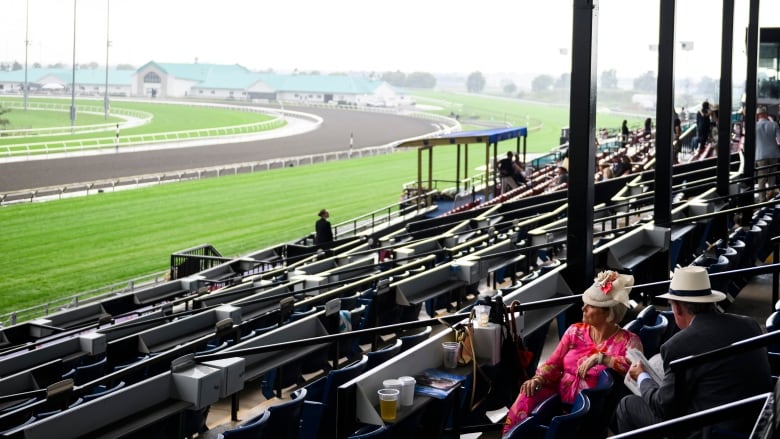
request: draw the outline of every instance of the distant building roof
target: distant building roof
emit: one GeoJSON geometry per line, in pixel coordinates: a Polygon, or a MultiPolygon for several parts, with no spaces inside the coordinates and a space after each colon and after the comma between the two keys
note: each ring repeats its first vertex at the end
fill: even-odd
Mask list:
{"type": "MultiPolygon", "coordinates": [[[[118,85],[131,86],[134,75],[152,68],[176,79],[192,81],[191,89],[213,89],[248,90],[256,84],[261,83],[271,90],[278,92],[367,95],[373,94],[382,86],[393,89],[383,81],[351,76],[344,74],[325,75],[309,74],[280,74],[264,72],[253,72],[241,65],[164,63],[151,61],[135,70],[123,70],[109,69],[108,80],[110,85],[118,85]]],[[[72,83],[72,70],[68,68],[28,68],[28,83],[38,83],[44,79],[51,83],[56,78],[56,82],[67,84],[72,83]]],[[[76,69],[76,84],[81,85],[101,85],[106,83],[106,70],[99,69],[76,69]]],[[[0,82],[24,83],[24,69],[14,71],[0,71],[0,82]]]]}

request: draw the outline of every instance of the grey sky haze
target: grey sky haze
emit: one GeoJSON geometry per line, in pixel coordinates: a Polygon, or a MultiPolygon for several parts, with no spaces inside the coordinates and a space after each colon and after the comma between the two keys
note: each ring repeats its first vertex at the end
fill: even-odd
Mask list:
{"type": "MultiPolygon", "coordinates": [[[[297,0],[273,2],[252,0],[110,0],[109,64],[125,63],[137,66],[152,60],[162,62],[238,63],[252,69],[342,71],[352,70],[383,71],[473,72],[562,73],[570,69],[572,0],[484,0],[477,2],[434,0],[398,0],[389,3],[358,0],[297,0]]],[[[0,60],[24,62],[25,8],[29,1],[29,38],[28,63],[72,62],[74,1],[64,0],[2,0],[0,19],[0,60]]],[[[619,77],[634,76],[657,68],[656,54],[648,48],[658,41],[658,1],[622,0],[599,1],[599,46],[598,71],[616,69],[619,77]]],[[[677,51],[677,77],[719,77],[721,0],[678,0],[677,41],[693,41],[693,51],[677,51]]],[[[76,63],[106,63],[106,0],[77,0],[76,63]]],[[[744,77],[744,29],[747,24],[748,0],[737,0],[735,19],[735,77],[744,77]]],[[[761,26],[779,26],[780,14],[762,14],[761,26]]],[[[764,10],[772,6],[763,1],[764,10]]]]}

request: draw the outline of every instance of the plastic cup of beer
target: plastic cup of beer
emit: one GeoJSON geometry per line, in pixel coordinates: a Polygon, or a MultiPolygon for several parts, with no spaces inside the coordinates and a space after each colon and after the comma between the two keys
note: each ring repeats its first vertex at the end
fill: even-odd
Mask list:
{"type": "Polygon", "coordinates": [[[444,368],[453,369],[457,367],[460,345],[458,342],[443,342],[442,344],[443,364],[444,368]]]}
{"type": "Polygon", "coordinates": [[[385,421],[394,421],[397,416],[397,411],[400,393],[399,389],[379,389],[378,393],[381,419],[385,421]]]}

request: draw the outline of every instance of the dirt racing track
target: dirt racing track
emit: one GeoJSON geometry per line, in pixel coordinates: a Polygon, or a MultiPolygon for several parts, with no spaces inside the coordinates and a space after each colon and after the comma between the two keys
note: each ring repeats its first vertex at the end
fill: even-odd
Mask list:
{"type": "Polygon", "coordinates": [[[211,145],[137,151],[0,163],[0,193],[5,193],[72,184],[80,182],[90,182],[125,177],[157,174],[234,164],[349,150],[351,137],[353,149],[383,145],[403,139],[432,133],[439,129],[439,124],[427,119],[380,113],[313,108],[296,108],[295,110],[318,115],[325,121],[315,130],[285,137],[233,143],[221,143],[217,138],[211,145]]]}

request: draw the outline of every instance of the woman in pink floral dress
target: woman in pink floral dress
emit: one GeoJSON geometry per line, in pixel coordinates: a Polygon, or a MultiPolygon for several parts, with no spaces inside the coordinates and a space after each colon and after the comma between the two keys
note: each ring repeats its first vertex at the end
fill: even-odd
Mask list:
{"type": "Polygon", "coordinates": [[[620,275],[612,271],[600,272],[591,288],[587,289],[583,295],[583,321],[570,326],[549,358],[537,368],[536,374],[522,384],[518,397],[508,412],[503,432],[507,434],[513,426],[528,417],[537,404],[556,393],[560,395],[563,402],[572,404],[580,390],[594,386],[597,382],[599,374],[606,368],[611,368],[624,376],[631,364],[625,355],[628,349],[642,350],[641,341],[637,335],[618,327],[627,310],[629,301],[628,294],[634,278],[628,275],[620,275]]]}

